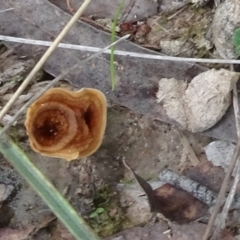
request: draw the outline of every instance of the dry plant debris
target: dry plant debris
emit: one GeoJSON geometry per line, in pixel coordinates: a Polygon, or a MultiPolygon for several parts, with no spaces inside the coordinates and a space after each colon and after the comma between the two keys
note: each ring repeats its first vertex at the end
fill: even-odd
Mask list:
{"type": "Polygon", "coordinates": [[[98,149],[101,144],[106,125],[106,118],[107,108],[105,95],[100,91],[95,89],[85,88],[75,92],[68,91],[60,88],[52,88],[44,93],[43,95],[28,108],[25,124],[29,138],[31,146],[33,150],[47,156],[58,157],[70,160],[90,155],[98,149]]]}
{"type": "Polygon", "coordinates": [[[158,103],[163,101],[163,106],[169,118],[173,119],[185,129],[195,132],[201,132],[206,130],[215,125],[223,116],[231,103],[231,92],[234,84],[238,81],[239,73],[233,72],[223,69],[217,70],[213,69],[202,73],[197,76],[188,84],[184,81],[173,79],[175,78],[170,79],[164,78],[159,81],[159,88],[157,94],[158,103]]]}

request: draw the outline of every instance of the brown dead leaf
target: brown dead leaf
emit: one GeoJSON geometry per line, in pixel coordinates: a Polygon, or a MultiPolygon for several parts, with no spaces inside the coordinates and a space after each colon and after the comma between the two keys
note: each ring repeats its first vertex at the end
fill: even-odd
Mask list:
{"type": "Polygon", "coordinates": [[[207,213],[208,209],[207,205],[200,201],[189,193],[181,189],[179,189],[169,184],[164,184],[163,186],[155,190],[154,191],[154,196],[156,200],[156,204],[154,207],[156,212],[162,213],[165,217],[174,222],[181,223],[179,224],[188,223],[194,221],[202,217],[207,213]]]}
{"type": "Polygon", "coordinates": [[[208,189],[212,190],[213,192],[218,193],[220,189],[221,185],[222,182],[225,175],[224,170],[220,167],[215,167],[211,162],[204,160],[206,161],[200,161],[202,162],[198,165],[194,167],[187,169],[183,172],[184,175],[192,180],[197,182],[202,185],[208,187],[208,189]]]}
{"type": "MultiPolygon", "coordinates": [[[[198,183],[199,183],[199,185],[207,187],[210,190],[215,193],[218,193],[219,191],[225,175],[223,168],[214,166],[211,162],[206,160],[206,156],[201,156],[202,160],[200,164],[194,167],[186,169],[183,173],[185,176],[194,181],[198,183]]],[[[236,195],[233,202],[231,206],[231,209],[239,209],[240,207],[240,183],[238,183],[236,193],[236,195]]],[[[230,191],[233,182],[233,178],[231,178],[228,184],[227,191],[230,191]]]]}
{"type": "Polygon", "coordinates": [[[17,229],[5,228],[1,228],[0,231],[0,240],[23,240],[27,238],[32,231],[33,231],[34,227],[30,226],[29,226],[22,229],[17,229]]]}
{"type": "Polygon", "coordinates": [[[185,223],[189,223],[198,219],[206,215],[208,210],[208,206],[187,192],[170,184],[167,183],[157,189],[153,190],[150,184],[138,175],[125,163],[125,165],[132,173],[139,184],[147,195],[150,206],[152,212],[159,212],[165,216],[168,219],[174,222],[181,224],[185,223]]]}

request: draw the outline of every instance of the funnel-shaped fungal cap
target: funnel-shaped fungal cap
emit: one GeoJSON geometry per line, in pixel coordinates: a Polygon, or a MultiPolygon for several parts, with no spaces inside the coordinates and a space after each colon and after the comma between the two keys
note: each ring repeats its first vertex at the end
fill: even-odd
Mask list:
{"type": "Polygon", "coordinates": [[[84,88],[76,92],[69,91],[59,88],[52,88],[44,93],[41,97],[28,108],[25,123],[31,146],[33,150],[47,156],[63,158],[67,160],[71,160],[90,155],[96,151],[101,144],[106,125],[106,118],[107,108],[106,99],[103,93],[98,90],[89,88],[84,88]]]}

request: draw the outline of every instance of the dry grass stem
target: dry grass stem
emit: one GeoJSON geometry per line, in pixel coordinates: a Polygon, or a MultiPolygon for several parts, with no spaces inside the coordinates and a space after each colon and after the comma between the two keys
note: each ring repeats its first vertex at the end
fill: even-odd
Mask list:
{"type": "Polygon", "coordinates": [[[19,96],[25,89],[33,78],[42,67],[43,65],[57,47],[58,45],[67,33],[79,18],[91,1],[92,0],[85,0],[78,10],[75,14],[66,25],[50,47],[48,49],[36,65],[26,78],[18,89],[7,104],[4,106],[0,113],[0,121],[3,117],[8,111],[17,99],[19,96]]]}
{"type": "Polygon", "coordinates": [[[44,88],[31,98],[25,105],[21,107],[17,113],[16,113],[12,119],[0,132],[0,138],[8,129],[18,118],[27,108],[30,105],[45,92],[45,91],[53,86],[59,81],[65,77],[68,73],[73,71],[79,68],[84,64],[89,61],[101,54],[107,49],[115,45],[121,41],[129,37],[131,35],[127,35],[123,37],[114,42],[106,47],[102,49],[98,52],[88,57],[81,61],[80,61],[73,66],[64,70],[63,73],[58,76],[54,79],[44,88]]]}
{"type": "MultiPolygon", "coordinates": [[[[154,54],[146,54],[134,52],[123,51],[119,50],[115,50],[114,53],[115,55],[132,57],[139,58],[158,60],[167,61],[188,62],[195,63],[210,63],[215,64],[213,63],[226,64],[240,64],[240,60],[230,59],[211,59],[193,58],[177,57],[165,56],[154,54]]],[[[52,42],[48,41],[35,40],[22,38],[18,38],[9,36],[6,36],[0,35],[0,40],[13,42],[20,43],[35,45],[44,46],[51,46],[52,42]]],[[[57,47],[76,50],[95,52],[97,52],[101,50],[101,48],[70,44],[60,43],[57,47]]],[[[105,50],[104,53],[110,54],[111,50],[105,50]]]]}
{"type": "Polygon", "coordinates": [[[14,10],[14,8],[7,8],[9,9],[0,10],[0,14],[1,13],[14,10]]]}

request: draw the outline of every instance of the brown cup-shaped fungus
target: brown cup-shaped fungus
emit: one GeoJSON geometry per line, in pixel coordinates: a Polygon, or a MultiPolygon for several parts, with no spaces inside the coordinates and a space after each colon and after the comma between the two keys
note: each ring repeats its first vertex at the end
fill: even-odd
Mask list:
{"type": "Polygon", "coordinates": [[[43,95],[28,108],[25,123],[31,146],[33,150],[47,156],[63,158],[67,160],[73,160],[82,157],[88,156],[95,152],[99,147],[102,141],[106,125],[106,121],[107,107],[105,95],[99,90],[88,88],[84,88],[76,92],[65,90],[61,88],[52,88],[44,93],[43,95]]]}

